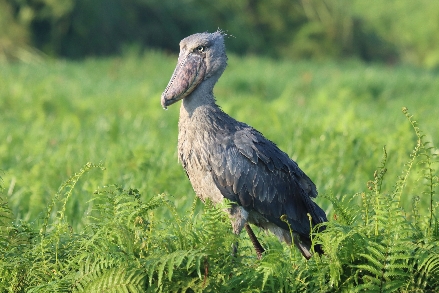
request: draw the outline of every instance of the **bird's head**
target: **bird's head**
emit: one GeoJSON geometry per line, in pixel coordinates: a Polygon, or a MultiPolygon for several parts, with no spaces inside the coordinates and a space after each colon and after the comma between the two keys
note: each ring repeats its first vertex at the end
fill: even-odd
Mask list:
{"type": "Polygon", "coordinates": [[[227,64],[227,57],[225,52],[224,37],[224,33],[220,31],[212,33],[200,33],[194,34],[183,39],[180,43],[180,51],[177,65],[171,78],[165,90],[161,96],[161,106],[165,109],[170,105],[188,96],[204,81],[210,80],[212,88],[215,83],[223,72],[227,64]]]}

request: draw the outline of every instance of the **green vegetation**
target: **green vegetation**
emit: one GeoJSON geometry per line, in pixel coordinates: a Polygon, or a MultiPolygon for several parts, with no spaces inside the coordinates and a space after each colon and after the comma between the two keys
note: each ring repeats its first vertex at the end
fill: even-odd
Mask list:
{"type": "Polygon", "coordinates": [[[315,236],[315,240],[324,244],[326,255],[306,262],[295,249],[280,243],[271,235],[257,233],[267,251],[259,262],[246,235],[233,236],[227,216],[217,207],[204,207],[196,198],[176,156],[178,106],[162,111],[159,98],[175,66],[176,59],[153,51],[140,56],[133,50],[123,58],[90,59],[80,62],[48,61],[37,64],[7,64],[0,67],[0,165],[3,188],[0,199],[0,291],[5,292],[108,292],[110,287],[115,292],[193,291],[214,292],[304,292],[348,292],[364,290],[368,292],[433,292],[439,285],[439,247],[437,154],[439,105],[437,94],[439,90],[438,73],[405,66],[387,67],[350,61],[345,63],[276,61],[260,58],[231,56],[228,68],[216,87],[218,102],[225,111],[257,128],[289,154],[315,182],[320,194],[317,201],[327,212],[330,219],[327,231],[315,236]],[[231,256],[231,243],[239,241],[238,256],[231,256]],[[412,118],[406,109],[401,113],[402,107],[406,107],[416,116],[412,118]]]}
{"type": "Polygon", "coordinates": [[[207,31],[212,32],[220,28],[237,38],[228,45],[229,50],[239,54],[259,54],[272,57],[325,59],[353,57],[359,59],[394,63],[399,61],[429,68],[437,68],[439,64],[439,36],[438,32],[439,2],[430,0],[395,0],[379,1],[357,0],[278,0],[274,1],[254,0],[224,0],[214,3],[208,0],[177,1],[173,0],[25,0],[0,0],[0,59],[10,59],[29,60],[34,54],[27,46],[32,46],[51,56],[62,56],[72,58],[81,58],[92,55],[99,56],[121,53],[129,45],[176,51],[178,42],[189,34],[207,31]]]}

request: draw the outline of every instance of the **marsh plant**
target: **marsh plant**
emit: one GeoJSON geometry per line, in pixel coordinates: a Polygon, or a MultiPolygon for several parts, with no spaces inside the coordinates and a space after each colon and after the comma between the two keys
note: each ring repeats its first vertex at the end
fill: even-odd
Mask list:
{"type": "Polygon", "coordinates": [[[439,286],[439,232],[437,188],[439,184],[437,173],[437,150],[425,138],[412,115],[403,107],[403,112],[412,127],[417,142],[397,178],[387,178],[388,153],[384,147],[381,163],[369,181],[364,183],[364,190],[356,194],[339,197],[330,194],[322,195],[332,202],[333,209],[325,232],[313,234],[313,243],[322,243],[325,253],[321,256],[315,255],[308,262],[293,248],[280,243],[270,234],[261,238],[266,251],[261,260],[256,259],[247,236],[236,237],[231,231],[229,220],[223,210],[231,203],[226,202],[220,206],[206,205],[203,211],[197,211],[197,198],[186,214],[178,213],[172,200],[165,194],[150,196],[148,200],[143,200],[137,189],[127,189],[114,185],[97,188],[89,197],[89,209],[82,229],[73,229],[66,212],[76,184],[86,173],[105,169],[100,165],[88,164],[62,184],[43,214],[31,221],[18,220],[9,207],[4,189],[0,198],[0,288],[1,292],[435,292],[439,286]],[[407,211],[400,202],[405,197],[412,197],[412,207],[407,211]],[[232,253],[232,245],[235,241],[239,243],[238,253],[232,253]],[[421,200],[429,203],[421,208],[421,200]]]}

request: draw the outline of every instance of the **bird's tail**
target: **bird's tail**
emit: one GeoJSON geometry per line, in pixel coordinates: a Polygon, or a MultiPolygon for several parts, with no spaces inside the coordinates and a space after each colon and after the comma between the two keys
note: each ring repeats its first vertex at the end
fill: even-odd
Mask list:
{"type": "MultiPolygon", "coordinates": [[[[295,245],[299,250],[304,257],[308,260],[312,257],[311,248],[312,244],[310,239],[306,237],[300,235],[296,233],[293,233],[293,241],[295,245]]],[[[323,248],[320,244],[316,244],[315,246],[314,244],[314,251],[318,253],[320,255],[324,254],[323,248]]]]}

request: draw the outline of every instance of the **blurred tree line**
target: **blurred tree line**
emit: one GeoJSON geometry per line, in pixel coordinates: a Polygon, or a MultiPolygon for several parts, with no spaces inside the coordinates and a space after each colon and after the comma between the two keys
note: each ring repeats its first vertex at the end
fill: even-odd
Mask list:
{"type": "Polygon", "coordinates": [[[80,58],[92,55],[104,55],[121,53],[127,46],[158,48],[174,52],[178,50],[178,43],[184,37],[195,32],[214,31],[218,28],[235,37],[227,45],[229,50],[239,54],[261,54],[273,57],[294,58],[335,58],[354,57],[368,61],[405,62],[430,67],[439,67],[439,0],[272,0],[223,0],[219,1],[203,0],[0,0],[0,59],[25,59],[32,54],[34,48],[54,57],[80,58]]]}

